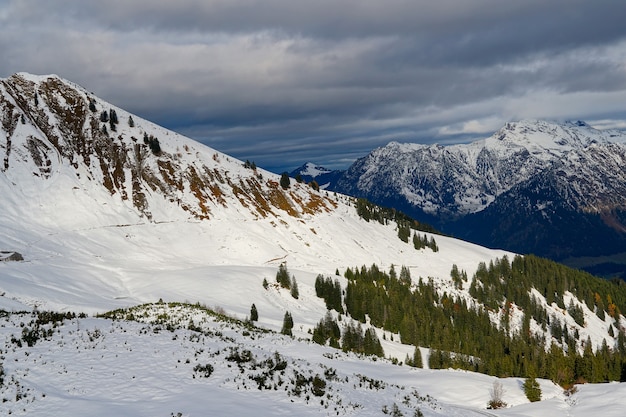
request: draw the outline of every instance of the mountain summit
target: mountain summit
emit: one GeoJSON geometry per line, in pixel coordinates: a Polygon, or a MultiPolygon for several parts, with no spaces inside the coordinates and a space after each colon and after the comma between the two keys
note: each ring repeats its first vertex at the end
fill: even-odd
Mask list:
{"type": "Polygon", "coordinates": [[[52,212],[87,206],[86,216],[69,216],[66,220],[74,226],[85,219],[86,225],[100,224],[113,214],[125,218],[127,223],[144,219],[155,222],[189,218],[198,220],[213,218],[225,207],[249,213],[254,217],[264,217],[277,213],[298,217],[306,213],[328,210],[335,204],[326,197],[299,186],[283,190],[276,176],[264,170],[245,168],[241,162],[189,139],[148,122],[96,97],[77,85],[56,76],[35,76],[28,74],[16,74],[0,82],[0,115],[6,142],[0,144],[3,195],[13,200],[27,215],[33,214],[34,220],[51,217],[52,212]]]}

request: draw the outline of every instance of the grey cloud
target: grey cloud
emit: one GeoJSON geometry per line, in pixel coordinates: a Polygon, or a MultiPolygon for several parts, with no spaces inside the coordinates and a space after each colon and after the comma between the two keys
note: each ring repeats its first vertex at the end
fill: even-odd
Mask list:
{"type": "Polygon", "coordinates": [[[618,101],[626,90],[626,28],[622,22],[622,4],[612,0],[595,1],[573,0],[506,2],[493,0],[387,1],[357,0],[334,1],[255,0],[105,1],[50,0],[45,2],[22,0],[0,4],[1,77],[19,71],[55,73],[81,84],[106,100],[238,157],[254,158],[258,165],[280,169],[282,164],[298,165],[307,160],[339,166],[391,140],[451,143],[470,140],[509,120],[522,117],[614,120],[617,126],[626,116],[618,101]]]}

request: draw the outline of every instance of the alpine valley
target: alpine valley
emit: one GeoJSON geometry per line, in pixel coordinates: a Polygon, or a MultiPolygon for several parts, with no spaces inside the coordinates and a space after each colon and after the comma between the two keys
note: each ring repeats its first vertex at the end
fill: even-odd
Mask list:
{"type": "Polygon", "coordinates": [[[541,121],[522,121],[507,124],[490,137],[472,143],[449,146],[389,143],[357,161],[344,172],[334,172],[327,189],[367,199],[377,204],[398,209],[418,220],[430,223],[445,233],[489,247],[506,249],[519,253],[533,253],[607,277],[626,277],[626,133],[618,130],[596,130],[582,121],[561,123],[541,121]]]}
{"type": "MultiPolygon", "coordinates": [[[[487,248],[435,233],[433,228],[396,211],[265,171],[142,119],[57,76],[41,76],[19,73],[0,81],[0,409],[1,415],[56,416],[202,416],[206,415],[399,416],[622,416],[626,401],[626,347],[626,287],[620,282],[610,282],[544,259],[487,248]]],[[[361,160],[347,173],[358,179],[354,189],[378,189],[381,197],[389,198],[378,179],[421,178],[403,188],[406,209],[419,202],[432,220],[440,214],[457,221],[506,205],[503,196],[526,195],[528,207],[554,217],[565,210],[545,193],[568,193],[572,206],[615,231],[620,221],[620,200],[614,191],[621,179],[618,139],[585,126],[515,123],[481,144],[447,148],[392,144],[361,160]],[[390,155],[406,160],[401,169],[382,175],[379,163],[390,155]],[[605,173],[573,170],[602,159],[605,173]],[[435,170],[450,178],[445,188],[434,176],[435,170]],[[555,143],[553,128],[568,135],[555,143]],[[542,180],[530,173],[539,166],[542,180]],[[411,161],[421,154],[419,169],[411,161]]],[[[518,218],[507,219],[521,229],[528,227],[518,218]]]]}

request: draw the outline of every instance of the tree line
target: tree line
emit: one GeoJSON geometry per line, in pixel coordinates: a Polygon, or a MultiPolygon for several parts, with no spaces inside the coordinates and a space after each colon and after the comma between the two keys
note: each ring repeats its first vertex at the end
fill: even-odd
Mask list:
{"type": "MultiPolygon", "coordinates": [[[[619,322],[619,312],[623,310],[626,299],[626,286],[609,282],[535,256],[520,257],[511,262],[505,257],[479,266],[470,287],[470,293],[477,302],[468,302],[465,298],[439,291],[432,280],[420,279],[413,284],[408,268],[402,267],[399,275],[393,266],[387,273],[376,266],[347,269],[344,275],[348,281],[341,303],[336,298],[342,294],[331,279],[318,277],[320,290],[315,289],[319,296],[325,299],[328,307],[339,311],[336,307],[339,303],[349,317],[364,324],[368,317],[371,325],[400,335],[402,343],[431,348],[430,364],[431,368],[460,368],[497,376],[538,377],[550,379],[564,386],[583,381],[596,382],[626,379],[626,339],[623,328],[619,322]],[[590,339],[581,341],[578,332],[555,315],[550,315],[539,300],[530,295],[533,288],[566,311],[578,322],[585,320],[581,306],[572,302],[565,306],[564,297],[566,290],[575,295],[600,317],[600,309],[613,319],[610,329],[614,336],[614,343],[604,342],[601,346],[593,347],[590,339]],[[521,329],[512,330],[509,322],[513,308],[521,309],[523,313],[521,329]],[[547,332],[537,334],[531,331],[531,318],[547,332]],[[495,313],[499,315],[501,323],[494,323],[491,317],[495,313]],[[335,295],[331,305],[328,301],[330,292],[335,295]],[[580,344],[585,347],[582,352],[576,347],[580,344]]],[[[331,317],[327,315],[316,327],[318,343],[337,345],[340,339],[331,317]]],[[[451,277],[457,289],[468,280],[466,273],[453,266],[451,277]]],[[[422,360],[417,354],[408,361],[412,364],[422,360]]]]}

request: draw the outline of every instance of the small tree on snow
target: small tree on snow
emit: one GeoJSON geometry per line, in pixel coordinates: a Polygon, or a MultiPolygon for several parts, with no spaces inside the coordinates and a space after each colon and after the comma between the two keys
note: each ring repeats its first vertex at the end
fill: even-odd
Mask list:
{"type": "Polygon", "coordinates": [[[487,406],[488,409],[498,409],[506,407],[507,403],[503,401],[504,389],[502,383],[496,379],[493,384],[492,389],[490,389],[490,400],[487,406]]]}
{"type": "Polygon", "coordinates": [[[541,400],[541,394],[542,394],[540,386],[536,379],[530,375],[524,382],[523,386],[524,392],[526,396],[530,402],[536,402],[541,400]]]}
{"type": "Polygon", "coordinates": [[[293,325],[293,320],[291,314],[287,311],[284,316],[282,329],[281,330],[281,334],[292,336],[293,335],[292,331],[293,325]]]}
{"type": "Polygon", "coordinates": [[[258,321],[258,312],[256,307],[254,303],[253,303],[251,307],[250,316],[250,320],[251,322],[258,321]]]}
{"type": "Polygon", "coordinates": [[[285,262],[284,262],[279,265],[279,269],[276,275],[276,280],[280,285],[283,288],[290,289],[291,287],[291,279],[285,262]]]}
{"type": "Polygon", "coordinates": [[[291,282],[291,286],[290,293],[293,298],[298,299],[299,297],[299,291],[297,282],[295,278],[295,276],[292,276],[291,282]]]}

